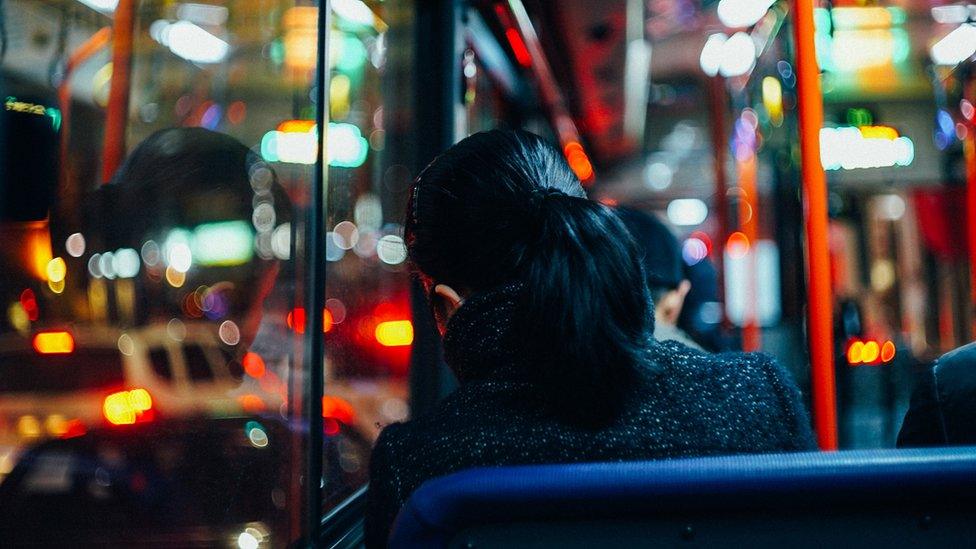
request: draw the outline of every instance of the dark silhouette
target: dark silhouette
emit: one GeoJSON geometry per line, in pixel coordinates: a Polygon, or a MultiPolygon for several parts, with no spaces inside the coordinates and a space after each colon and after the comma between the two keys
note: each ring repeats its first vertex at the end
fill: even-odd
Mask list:
{"type": "Polygon", "coordinates": [[[976,343],[971,343],[948,353],[937,359],[933,365],[916,374],[914,387],[909,407],[897,439],[897,447],[921,447],[976,444],[976,365],[976,343]]]}
{"type": "Polygon", "coordinates": [[[407,213],[406,238],[411,259],[423,280],[444,333],[445,360],[459,379],[459,388],[431,412],[407,422],[386,427],[373,451],[366,527],[367,545],[383,546],[399,507],[427,479],[470,467],[511,464],[633,460],[685,456],[799,450],[813,447],[808,417],[794,383],[772,358],[759,354],[708,355],[673,341],[654,343],[652,307],[635,243],[613,210],[589,200],[559,152],[534,134],[493,131],[467,137],[434,160],[416,180],[407,213]]]}
{"type": "MultiPolygon", "coordinates": [[[[171,128],[155,132],[134,148],[109,184],[102,186],[97,193],[95,220],[101,227],[107,249],[130,247],[138,250],[147,240],[154,239],[161,247],[168,232],[175,228],[191,229],[202,224],[226,221],[246,221],[250,226],[256,205],[265,202],[273,208],[273,225],[279,225],[292,219],[291,202],[271,169],[263,160],[234,137],[202,128],[171,128]]],[[[242,331],[242,349],[250,345],[261,320],[263,303],[274,285],[281,263],[273,259],[262,259],[256,255],[245,263],[230,269],[200,269],[195,272],[193,282],[197,284],[229,280],[234,283],[225,292],[228,307],[227,316],[237,321],[242,331]]],[[[143,296],[140,320],[144,322],[166,313],[167,301],[163,295],[143,296]]],[[[179,304],[169,303],[168,307],[178,313],[179,304]]],[[[150,292],[154,288],[146,284],[145,291],[150,292]]]]}
{"type": "Polygon", "coordinates": [[[691,289],[691,283],[686,279],[680,245],[677,239],[663,223],[650,214],[627,208],[620,208],[616,211],[637,244],[642,258],[647,283],[655,308],[655,324],[654,337],[659,340],[675,340],[701,351],[702,347],[678,327],[678,321],[685,305],[685,300],[691,289]]]}

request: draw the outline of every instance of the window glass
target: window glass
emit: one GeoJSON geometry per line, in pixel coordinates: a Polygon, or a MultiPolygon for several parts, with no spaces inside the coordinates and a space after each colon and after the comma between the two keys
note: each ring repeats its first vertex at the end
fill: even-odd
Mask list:
{"type": "Polygon", "coordinates": [[[234,379],[239,381],[243,379],[246,373],[242,362],[234,354],[234,353],[223,347],[220,347],[220,355],[226,366],[228,372],[232,377],[234,379]]]}
{"type": "Polygon", "coordinates": [[[167,380],[171,380],[173,376],[168,353],[165,349],[159,348],[149,350],[150,362],[154,373],[161,378],[167,380]]]}
{"type": "Polygon", "coordinates": [[[8,0],[3,2],[0,65],[0,255],[0,448],[4,449],[0,482],[25,488],[2,490],[1,509],[20,509],[37,524],[54,525],[46,542],[30,538],[29,520],[0,517],[0,529],[41,544],[126,545],[133,539],[171,539],[178,545],[286,546],[299,540],[305,527],[301,479],[307,465],[307,429],[301,428],[304,401],[303,335],[288,327],[289,314],[305,299],[306,253],[303,242],[317,145],[306,137],[293,157],[275,144],[288,143],[295,122],[316,119],[315,62],[319,35],[315,10],[306,0],[234,0],[219,2],[8,0]],[[239,383],[192,383],[178,392],[169,382],[181,355],[190,379],[199,382],[237,372],[239,383]],[[27,463],[34,450],[49,458],[27,463]],[[223,371],[221,349],[232,366],[223,371]]]}
{"type": "Polygon", "coordinates": [[[370,3],[374,17],[369,25],[349,19],[350,14],[337,11],[330,33],[330,120],[326,250],[327,268],[326,301],[325,430],[330,445],[326,467],[327,484],[330,470],[338,474],[362,477],[368,469],[368,448],[384,425],[407,418],[407,371],[414,332],[409,305],[405,247],[402,236],[402,219],[410,179],[409,121],[411,42],[411,13],[405,2],[370,3]]]}
{"type": "Polygon", "coordinates": [[[77,349],[70,358],[51,355],[43,355],[33,351],[0,354],[0,391],[7,393],[31,393],[58,394],[105,389],[121,385],[124,379],[123,372],[122,355],[115,349],[77,349]]]}
{"type": "Polygon", "coordinates": [[[78,536],[90,535],[91,528],[113,532],[131,531],[133,525],[151,525],[153,535],[115,534],[118,538],[141,543],[154,539],[179,540],[179,545],[196,542],[210,546],[221,546],[216,540],[235,540],[244,534],[273,539],[272,521],[252,521],[256,515],[285,521],[285,510],[281,508],[287,479],[278,466],[287,458],[287,429],[270,421],[260,424],[266,446],[253,445],[245,434],[246,419],[219,419],[193,428],[188,422],[174,422],[164,429],[126,433],[116,430],[74,438],[60,447],[42,446],[30,454],[30,463],[10,475],[1,496],[6,504],[15,501],[21,505],[8,505],[0,523],[5,528],[6,542],[15,545],[63,545],[78,536]],[[200,529],[201,524],[207,525],[212,534],[200,529]]]}
{"type": "Polygon", "coordinates": [[[212,380],[214,375],[203,348],[198,345],[186,345],[184,348],[184,358],[189,378],[194,381],[201,381],[212,380]]]}

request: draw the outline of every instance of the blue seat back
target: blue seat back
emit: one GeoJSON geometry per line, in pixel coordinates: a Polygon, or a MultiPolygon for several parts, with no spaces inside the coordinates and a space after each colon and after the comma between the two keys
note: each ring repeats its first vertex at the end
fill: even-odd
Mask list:
{"type": "Polygon", "coordinates": [[[749,455],[637,462],[526,466],[473,469],[429,481],[413,494],[398,516],[391,537],[391,547],[494,547],[691,546],[718,547],[943,546],[976,546],[976,447],[921,450],[895,450],[749,455]]]}

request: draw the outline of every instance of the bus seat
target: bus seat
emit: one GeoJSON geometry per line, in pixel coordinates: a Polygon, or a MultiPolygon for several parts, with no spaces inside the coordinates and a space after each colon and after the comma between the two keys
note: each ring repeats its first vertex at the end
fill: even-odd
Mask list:
{"type": "Polygon", "coordinates": [[[390,539],[390,547],[619,547],[648,546],[731,547],[837,547],[976,546],[976,446],[932,449],[851,451],[729,456],[638,462],[542,465],[472,469],[429,481],[413,494],[398,516],[390,539]]]}

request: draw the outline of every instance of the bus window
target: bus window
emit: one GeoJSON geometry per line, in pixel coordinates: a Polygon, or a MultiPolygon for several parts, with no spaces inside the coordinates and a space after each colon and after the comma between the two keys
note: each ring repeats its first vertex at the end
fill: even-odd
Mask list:
{"type": "MultiPolygon", "coordinates": [[[[409,10],[400,2],[371,5],[371,21],[353,21],[348,13],[337,10],[330,29],[329,104],[329,129],[326,153],[329,160],[326,223],[326,294],[324,327],[326,346],[323,412],[328,450],[326,478],[330,469],[349,478],[359,478],[367,471],[368,449],[383,426],[407,418],[407,375],[413,336],[413,322],[409,302],[405,247],[401,223],[412,173],[408,133],[412,92],[408,82],[412,29],[409,10]]],[[[293,329],[303,329],[304,310],[292,311],[293,329]]]]}
{"type": "MultiPolygon", "coordinates": [[[[300,480],[307,466],[302,334],[287,322],[305,294],[306,249],[301,237],[313,216],[308,207],[317,149],[307,121],[316,119],[315,58],[320,32],[314,10],[304,1],[238,2],[44,1],[4,1],[0,77],[0,214],[3,369],[13,373],[0,376],[0,446],[5,457],[0,473],[0,507],[26,513],[0,517],[0,527],[13,543],[125,545],[161,534],[179,545],[286,546],[301,539],[307,524],[300,480]],[[46,533],[28,525],[27,516],[45,517],[46,533]],[[30,465],[32,451],[45,463],[65,463],[64,467],[30,465]],[[68,487],[39,494],[38,489],[64,481],[68,487]],[[171,383],[184,374],[194,382],[171,383]]],[[[349,45],[349,58],[370,64],[365,52],[349,45]]]]}

